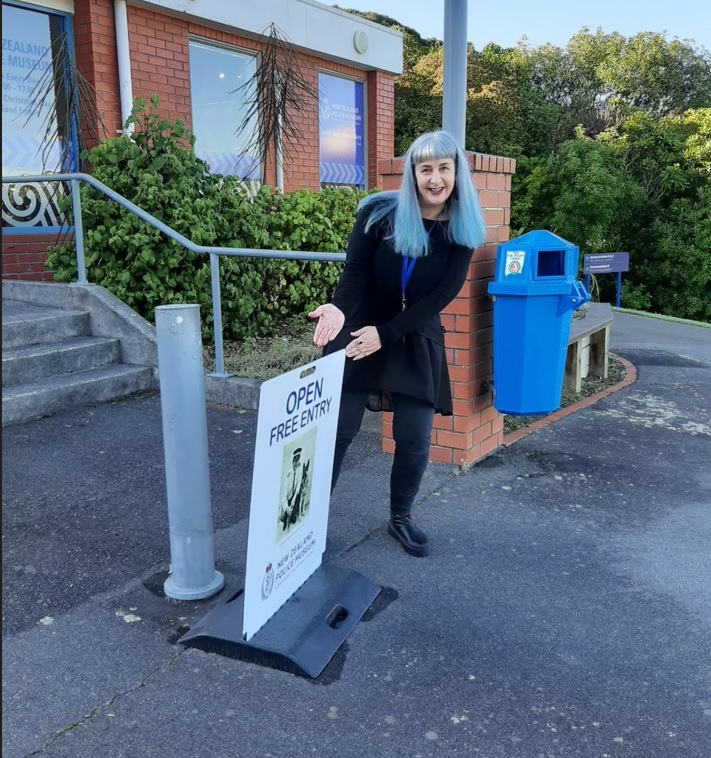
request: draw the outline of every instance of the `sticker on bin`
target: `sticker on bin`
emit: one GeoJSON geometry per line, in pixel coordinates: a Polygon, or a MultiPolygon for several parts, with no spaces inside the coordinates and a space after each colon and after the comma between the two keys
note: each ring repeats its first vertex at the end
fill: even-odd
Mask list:
{"type": "Polygon", "coordinates": [[[520,274],[522,271],[525,259],[526,253],[525,251],[506,251],[505,268],[505,276],[520,274]]]}

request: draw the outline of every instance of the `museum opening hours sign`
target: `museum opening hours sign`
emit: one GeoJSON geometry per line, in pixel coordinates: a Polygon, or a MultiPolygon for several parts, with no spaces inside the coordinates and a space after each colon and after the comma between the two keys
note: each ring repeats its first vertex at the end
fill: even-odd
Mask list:
{"type": "MultiPolygon", "coordinates": [[[[2,152],[3,176],[14,176],[53,173],[72,166],[62,167],[62,141],[72,139],[63,132],[65,125],[57,121],[56,112],[66,112],[65,89],[58,83],[60,79],[54,52],[69,41],[65,34],[66,16],[56,12],[2,4],[3,29],[2,40],[2,152]]],[[[59,198],[63,191],[61,185],[19,182],[3,185],[2,198],[3,229],[36,227],[59,228],[63,222],[59,208],[59,198]]]]}
{"type": "MultiPolygon", "coordinates": [[[[50,100],[51,96],[32,107],[38,86],[53,66],[52,46],[63,31],[61,18],[51,14],[10,6],[3,4],[2,67],[2,130],[3,174],[41,173],[43,169],[57,170],[59,158],[59,146],[53,146],[44,166],[42,158],[42,139],[48,126],[46,121],[54,105],[50,100]]],[[[56,122],[50,126],[49,132],[56,131],[56,122]]]]}
{"type": "Polygon", "coordinates": [[[250,511],[244,597],[243,634],[248,641],[320,566],[325,548],[335,441],[346,352],[341,350],[306,367],[299,368],[261,384],[250,511]]]}

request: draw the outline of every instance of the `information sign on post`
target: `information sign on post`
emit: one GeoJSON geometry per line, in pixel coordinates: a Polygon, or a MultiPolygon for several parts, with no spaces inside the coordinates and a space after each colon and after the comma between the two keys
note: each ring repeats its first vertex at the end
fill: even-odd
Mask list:
{"type": "Polygon", "coordinates": [[[310,576],[320,565],[325,548],[334,450],[345,358],[342,350],[317,361],[307,369],[296,369],[266,382],[261,386],[250,512],[244,605],[243,633],[248,641],[310,576]]]}
{"type": "Polygon", "coordinates": [[[585,275],[585,286],[589,293],[590,289],[590,276],[595,274],[612,273],[616,273],[617,277],[616,300],[616,307],[620,307],[621,301],[621,273],[629,271],[629,254],[626,252],[614,252],[616,253],[598,254],[589,254],[584,256],[583,271],[585,275]]]}

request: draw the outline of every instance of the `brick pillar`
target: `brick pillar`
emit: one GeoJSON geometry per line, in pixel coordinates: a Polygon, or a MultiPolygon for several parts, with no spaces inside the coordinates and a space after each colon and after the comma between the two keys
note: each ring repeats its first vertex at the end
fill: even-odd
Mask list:
{"type": "MultiPolygon", "coordinates": [[[[497,245],[509,239],[509,225],[511,178],[515,170],[515,160],[469,152],[474,184],[477,189],[487,228],[487,242],[474,252],[467,279],[458,296],[443,313],[442,322],[446,330],[445,344],[453,395],[453,416],[435,416],[430,461],[460,465],[472,464],[500,446],[503,436],[503,418],[493,407],[492,392],[485,389],[485,383],[493,380],[493,305],[487,294],[487,284],[493,279],[497,245]]],[[[399,188],[403,167],[402,158],[379,161],[379,185],[383,190],[399,188]]],[[[383,451],[394,453],[394,442],[392,438],[392,414],[383,414],[383,451]]]]}

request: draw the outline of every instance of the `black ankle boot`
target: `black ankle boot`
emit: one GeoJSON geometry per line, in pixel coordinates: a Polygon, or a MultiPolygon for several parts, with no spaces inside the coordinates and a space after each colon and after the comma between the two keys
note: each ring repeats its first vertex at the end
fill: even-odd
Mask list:
{"type": "Polygon", "coordinates": [[[428,537],[419,529],[413,523],[410,514],[398,514],[391,511],[388,527],[389,534],[399,541],[405,551],[409,554],[415,556],[427,556],[430,552],[430,545],[428,537]]]}

